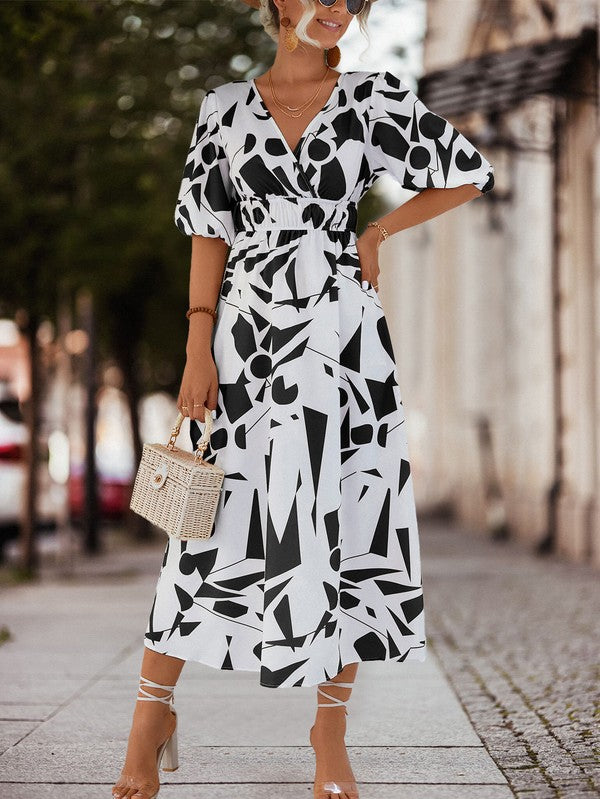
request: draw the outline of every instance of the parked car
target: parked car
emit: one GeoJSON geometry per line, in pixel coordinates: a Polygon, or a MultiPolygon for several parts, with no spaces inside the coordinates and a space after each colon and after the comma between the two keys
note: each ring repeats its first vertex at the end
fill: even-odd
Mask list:
{"type": "MultiPolygon", "coordinates": [[[[100,470],[97,481],[99,514],[104,518],[120,519],[128,512],[132,489],[132,482],[130,478],[113,478],[103,475],[100,470]]],[[[72,466],[69,481],[69,507],[71,516],[74,521],[80,521],[83,516],[85,496],[84,466],[72,466]]]]}
{"type": "MultiPolygon", "coordinates": [[[[135,466],[133,456],[130,414],[126,398],[122,391],[112,386],[103,386],[98,395],[95,454],[97,478],[99,514],[103,518],[116,519],[121,518],[129,512],[129,505],[135,472],[135,466]]],[[[70,463],[69,492],[69,503],[71,516],[74,520],[78,520],[83,516],[85,484],[85,463],[83,459],[85,452],[84,429],[71,430],[72,457],[70,463]]]]}
{"type": "MultiPolygon", "coordinates": [[[[28,430],[22,415],[18,398],[11,395],[3,385],[0,389],[0,548],[9,540],[18,537],[23,515],[26,485],[26,464],[28,437],[28,430]]],[[[47,464],[43,462],[39,465],[38,478],[39,489],[37,503],[37,529],[54,529],[56,525],[53,504],[49,490],[49,479],[47,464]]]]}

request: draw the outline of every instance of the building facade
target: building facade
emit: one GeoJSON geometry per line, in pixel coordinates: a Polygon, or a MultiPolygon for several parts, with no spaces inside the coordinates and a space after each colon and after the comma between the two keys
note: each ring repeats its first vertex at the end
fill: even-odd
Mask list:
{"type": "Polygon", "coordinates": [[[514,536],[536,549],[600,566],[600,139],[598,129],[598,3],[581,0],[460,0],[460,15],[454,1],[428,0],[423,76],[415,90],[431,110],[451,120],[484,154],[495,167],[495,188],[487,194],[391,238],[381,249],[381,298],[390,322],[406,412],[416,497],[421,513],[448,507],[476,533],[514,536]]]}

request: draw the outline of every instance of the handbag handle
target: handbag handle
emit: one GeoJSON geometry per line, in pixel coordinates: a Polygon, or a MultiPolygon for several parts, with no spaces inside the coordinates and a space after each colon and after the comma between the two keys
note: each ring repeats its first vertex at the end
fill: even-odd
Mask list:
{"type": "MultiPolygon", "coordinates": [[[[212,417],[211,410],[204,406],[205,414],[205,425],[203,433],[194,452],[194,457],[202,456],[208,444],[210,435],[212,431],[212,417]]],[[[180,431],[181,425],[185,416],[179,411],[174,427],[172,429],[169,441],[166,445],[168,449],[174,450],[175,441],[180,431]]]]}

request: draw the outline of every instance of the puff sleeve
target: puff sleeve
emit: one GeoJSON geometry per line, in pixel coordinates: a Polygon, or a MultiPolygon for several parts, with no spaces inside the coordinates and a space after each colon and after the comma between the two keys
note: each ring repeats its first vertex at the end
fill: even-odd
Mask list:
{"type": "Polygon", "coordinates": [[[221,237],[231,245],[235,236],[235,228],[233,218],[233,188],[229,172],[229,163],[221,139],[218,108],[214,89],[210,89],[205,95],[202,101],[187,157],[178,194],[174,216],[176,226],[186,235],[194,234],[211,237],[221,237]]]}
{"type": "Polygon", "coordinates": [[[466,184],[473,184],[483,193],[490,191],[494,185],[493,167],[465,136],[452,126],[450,122],[430,111],[409,87],[389,71],[377,73],[373,86],[371,98],[368,139],[366,147],[366,153],[371,172],[377,176],[386,171],[405,188],[415,191],[420,191],[427,188],[452,188],[466,184]]]}

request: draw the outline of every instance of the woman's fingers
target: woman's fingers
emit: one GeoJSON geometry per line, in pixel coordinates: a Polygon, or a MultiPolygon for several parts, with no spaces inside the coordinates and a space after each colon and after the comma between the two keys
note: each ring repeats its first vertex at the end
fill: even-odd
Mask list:
{"type": "Polygon", "coordinates": [[[204,409],[205,405],[205,401],[201,401],[199,395],[196,395],[193,401],[194,404],[193,411],[191,418],[197,419],[204,422],[205,413],[204,409]]]}
{"type": "Polygon", "coordinates": [[[210,384],[206,402],[206,406],[211,410],[216,410],[218,390],[218,386],[214,382],[210,384]]]}
{"type": "Polygon", "coordinates": [[[357,248],[361,270],[361,285],[366,291],[369,287],[369,285],[378,286],[379,268],[377,247],[373,245],[370,239],[364,241],[361,236],[357,241],[357,248]]]}
{"type": "Polygon", "coordinates": [[[370,280],[366,279],[363,279],[361,284],[363,289],[368,290],[371,285],[375,287],[379,286],[378,285],[378,279],[377,277],[375,278],[370,280]]]}
{"type": "Polygon", "coordinates": [[[185,416],[187,416],[191,419],[204,419],[204,408],[203,410],[204,403],[200,401],[199,395],[193,396],[184,394],[179,400],[178,398],[177,406],[178,410],[185,416]]]}
{"type": "Polygon", "coordinates": [[[218,386],[218,374],[215,362],[210,360],[202,364],[201,369],[196,362],[187,360],[177,402],[177,408],[184,416],[204,422],[205,418],[205,409],[215,410],[217,406],[218,386]]]}
{"type": "Polygon", "coordinates": [[[180,394],[177,401],[177,407],[179,412],[186,416],[188,415],[188,408],[186,407],[188,403],[183,394],[180,394]]]}

